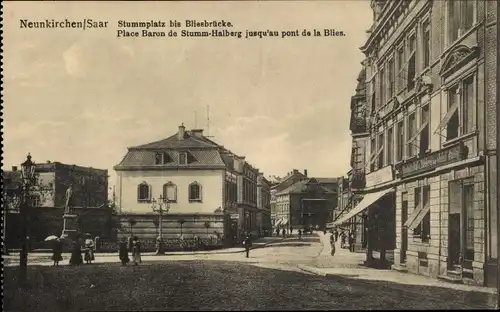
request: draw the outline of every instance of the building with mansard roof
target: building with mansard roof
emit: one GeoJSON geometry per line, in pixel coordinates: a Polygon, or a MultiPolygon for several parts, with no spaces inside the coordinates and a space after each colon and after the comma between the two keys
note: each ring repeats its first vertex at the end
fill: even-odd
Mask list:
{"type": "Polygon", "coordinates": [[[116,199],[124,224],[131,218],[134,220],[132,230],[134,235],[146,238],[156,238],[158,225],[153,226],[156,214],[152,209],[153,198],[158,201],[161,196],[169,209],[164,218],[162,227],[164,237],[183,235],[222,235],[229,239],[239,240],[245,231],[257,235],[262,234],[266,227],[270,227],[269,185],[257,168],[248,163],[245,158],[237,155],[203,135],[203,130],[199,129],[187,130],[182,124],[176,133],[165,139],[129,148],[122,161],[114,168],[117,173],[117,194],[116,199]]]}

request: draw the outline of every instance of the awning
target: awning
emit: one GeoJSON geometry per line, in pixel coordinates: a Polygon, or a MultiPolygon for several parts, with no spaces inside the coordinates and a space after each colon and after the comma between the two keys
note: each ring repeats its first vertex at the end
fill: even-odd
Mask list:
{"type": "Polygon", "coordinates": [[[338,225],[343,223],[347,221],[364,210],[366,209],[373,204],[382,197],[387,194],[396,191],[392,188],[378,192],[373,193],[369,193],[365,195],[361,202],[360,202],[352,209],[343,216],[334,222],[334,225],[338,225]]]}
{"type": "Polygon", "coordinates": [[[453,116],[453,115],[458,108],[458,101],[452,105],[448,110],[444,117],[442,119],[438,127],[435,132],[436,133],[437,133],[443,130],[447,125],[453,116]]]}
{"type": "Polygon", "coordinates": [[[275,227],[277,227],[281,224],[282,220],[283,219],[278,219],[275,223],[275,227]]]}
{"type": "Polygon", "coordinates": [[[418,226],[425,216],[430,209],[430,205],[428,204],[425,206],[420,206],[415,209],[410,216],[403,226],[413,230],[414,229],[418,226]]]}
{"type": "Polygon", "coordinates": [[[326,228],[329,229],[335,228],[334,227],[334,223],[332,222],[330,222],[326,224],[326,228]]]}
{"type": "Polygon", "coordinates": [[[282,226],[286,226],[288,223],[288,219],[284,218],[281,224],[282,226]]]}
{"type": "Polygon", "coordinates": [[[408,141],[408,143],[410,143],[416,140],[416,139],[421,133],[428,124],[430,122],[426,121],[419,127],[419,130],[418,128],[416,132],[408,141]]]}

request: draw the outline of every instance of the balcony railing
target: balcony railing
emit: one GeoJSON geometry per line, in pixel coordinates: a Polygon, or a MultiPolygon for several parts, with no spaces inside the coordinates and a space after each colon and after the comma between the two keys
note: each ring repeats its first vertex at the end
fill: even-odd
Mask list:
{"type": "Polygon", "coordinates": [[[350,185],[352,189],[361,189],[365,187],[366,183],[366,179],[365,174],[363,171],[359,170],[353,172],[351,178],[350,185]]]}
{"type": "Polygon", "coordinates": [[[350,129],[353,134],[366,133],[367,131],[367,123],[364,117],[352,117],[351,120],[350,129]]]}

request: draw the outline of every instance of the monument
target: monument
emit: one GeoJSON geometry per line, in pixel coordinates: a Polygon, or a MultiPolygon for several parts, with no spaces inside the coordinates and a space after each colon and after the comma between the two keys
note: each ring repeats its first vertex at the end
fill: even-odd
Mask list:
{"type": "Polygon", "coordinates": [[[65,208],[63,216],[63,229],[61,237],[64,238],[76,239],[78,233],[77,224],[77,220],[78,216],[72,211],[71,206],[71,200],[73,195],[72,192],[72,187],[70,186],[67,190],[65,196],[65,208]]]}

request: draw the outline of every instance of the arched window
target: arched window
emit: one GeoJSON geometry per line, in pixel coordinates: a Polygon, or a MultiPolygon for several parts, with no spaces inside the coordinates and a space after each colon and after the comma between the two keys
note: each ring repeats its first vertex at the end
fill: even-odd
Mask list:
{"type": "Polygon", "coordinates": [[[166,201],[168,199],[169,202],[176,202],[177,200],[177,189],[176,185],[171,182],[169,182],[163,185],[163,197],[166,201]]]}
{"type": "Polygon", "coordinates": [[[201,186],[199,183],[195,182],[193,182],[193,183],[189,185],[189,200],[190,202],[195,201],[201,201],[201,186]]]}
{"type": "Polygon", "coordinates": [[[138,193],[137,197],[139,202],[145,202],[150,201],[151,197],[151,189],[150,185],[145,182],[142,182],[142,183],[138,185],[138,193]]]}

